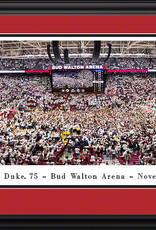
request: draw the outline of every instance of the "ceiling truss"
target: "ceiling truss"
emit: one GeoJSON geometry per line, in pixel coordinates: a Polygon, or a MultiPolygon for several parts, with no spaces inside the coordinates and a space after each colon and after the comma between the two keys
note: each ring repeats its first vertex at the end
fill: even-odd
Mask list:
{"type": "MultiPolygon", "coordinates": [[[[101,41],[101,57],[102,57],[106,56],[108,52],[108,48],[107,44],[110,43],[112,44],[112,50],[111,57],[132,57],[133,55],[136,57],[140,57],[141,54],[144,57],[151,58],[155,58],[156,56],[156,41],[101,41]]],[[[36,40],[28,41],[24,40],[26,41],[0,41],[0,52],[1,58],[37,58],[39,57],[44,58],[48,58],[47,51],[47,44],[51,44],[51,41],[40,41],[36,40]]],[[[94,46],[94,41],[59,41],[59,47],[61,55],[62,57],[63,55],[63,50],[67,48],[69,51],[69,57],[79,57],[80,53],[80,47],[81,49],[81,57],[91,57],[93,52],[94,46]]],[[[53,57],[52,47],[51,45],[51,51],[53,57]]]]}

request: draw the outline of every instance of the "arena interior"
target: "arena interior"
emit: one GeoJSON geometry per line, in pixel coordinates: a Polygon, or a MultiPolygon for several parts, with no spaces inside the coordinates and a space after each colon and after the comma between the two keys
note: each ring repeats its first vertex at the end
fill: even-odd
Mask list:
{"type": "Polygon", "coordinates": [[[2,40],[0,43],[0,52],[1,56],[0,63],[0,165],[99,165],[103,166],[108,165],[156,165],[156,128],[155,124],[156,112],[156,41],[78,41],[22,40],[2,40]]]}

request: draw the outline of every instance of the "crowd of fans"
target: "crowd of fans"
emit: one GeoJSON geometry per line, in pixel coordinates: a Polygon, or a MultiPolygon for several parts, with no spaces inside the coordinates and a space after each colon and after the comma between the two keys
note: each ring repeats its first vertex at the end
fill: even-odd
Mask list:
{"type": "MultiPolygon", "coordinates": [[[[40,70],[47,70],[49,65],[56,65],[61,64],[59,65],[64,65],[64,64],[63,60],[62,63],[57,63],[54,59],[54,62],[52,62],[48,59],[48,55],[46,60],[45,58],[39,59],[1,59],[0,64],[0,69],[3,70],[40,70]]],[[[156,68],[155,58],[145,58],[139,57],[141,58],[110,58],[105,63],[105,58],[99,58],[97,65],[102,64],[108,65],[109,68],[112,69],[152,69],[156,68]]],[[[92,59],[90,58],[82,58],[84,59],[76,58],[70,58],[70,64],[73,65],[87,65],[92,63],[92,59]]]]}
{"type": "MultiPolygon", "coordinates": [[[[154,73],[149,74],[146,73],[142,74],[128,74],[109,74],[105,90],[105,94],[52,94],[50,85],[49,78],[45,76],[36,76],[6,75],[0,76],[0,165],[38,165],[42,164],[59,165],[87,165],[106,165],[117,161],[121,164],[156,164],[156,134],[155,121],[156,107],[155,100],[156,78],[154,73]]],[[[85,72],[79,77],[82,79],[85,72]]],[[[61,78],[59,71],[57,77],[61,78]]],[[[144,69],[144,62],[142,65],[144,69]]]]}
{"type": "Polygon", "coordinates": [[[93,87],[93,72],[88,70],[81,70],[77,71],[53,71],[53,85],[54,89],[57,88],[59,89],[64,88],[74,88],[72,89],[79,88],[89,88],[93,87]]]}

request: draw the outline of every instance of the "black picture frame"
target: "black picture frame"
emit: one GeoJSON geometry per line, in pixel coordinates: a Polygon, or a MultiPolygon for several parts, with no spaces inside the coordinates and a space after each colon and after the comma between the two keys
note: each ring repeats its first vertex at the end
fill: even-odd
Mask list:
{"type": "MultiPolygon", "coordinates": [[[[120,1],[116,0],[106,1],[101,0],[97,1],[90,0],[88,1],[78,0],[72,1],[55,0],[51,1],[50,0],[42,1],[35,0],[17,1],[9,0],[11,1],[0,1],[0,15],[156,15],[156,1],[151,0],[149,1],[143,1],[139,0],[135,1],[120,1]]],[[[156,229],[156,215],[88,215],[22,215],[0,215],[0,229],[45,229],[90,229],[156,229]]]]}
{"type": "Polygon", "coordinates": [[[0,2],[0,15],[155,15],[156,11],[156,1],[154,0],[144,1],[146,0],[135,0],[137,1],[131,0],[126,1],[124,0],[112,0],[108,1],[104,0],[100,0],[96,1],[92,0],[76,0],[72,1],[68,0],[48,0],[44,1],[32,0],[24,0],[26,1],[17,0],[3,1],[0,2]]]}
{"type": "Polygon", "coordinates": [[[126,215],[122,215],[124,216],[118,215],[99,215],[95,216],[87,215],[66,215],[68,216],[62,215],[63,216],[53,215],[33,215],[35,216],[25,215],[20,216],[14,215],[8,216],[4,215],[6,216],[0,216],[0,229],[9,229],[13,230],[18,229],[22,229],[26,230],[28,229],[47,230],[52,229],[50,230],[58,229],[56,230],[69,229],[77,229],[75,230],[83,229],[88,230],[93,229],[106,230],[126,229],[130,230],[131,229],[135,230],[150,229],[155,229],[156,224],[156,220],[155,216],[145,216],[137,215],[139,216],[131,215],[132,216],[126,215]]]}

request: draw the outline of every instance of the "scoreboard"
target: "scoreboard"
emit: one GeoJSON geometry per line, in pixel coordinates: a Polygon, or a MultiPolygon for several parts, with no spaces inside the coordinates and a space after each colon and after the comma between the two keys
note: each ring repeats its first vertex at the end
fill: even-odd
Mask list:
{"type": "Polygon", "coordinates": [[[105,70],[93,70],[93,88],[95,93],[104,93],[105,82],[106,78],[107,71],[105,70]]]}
{"type": "Polygon", "coordinates": [[[104,93],[106,80],[107,75],[107,71],[108,70],[100,68],[102,69],[98,69],[88,70],[87,69],[81,70],[75,70],[71,71],[67,70],[63,70],[59,71],[57,70],[50,71],[51,75],[50,81],[52,90],[52,92],[60,92],[69,94],[72,93],[104,93]]]}

